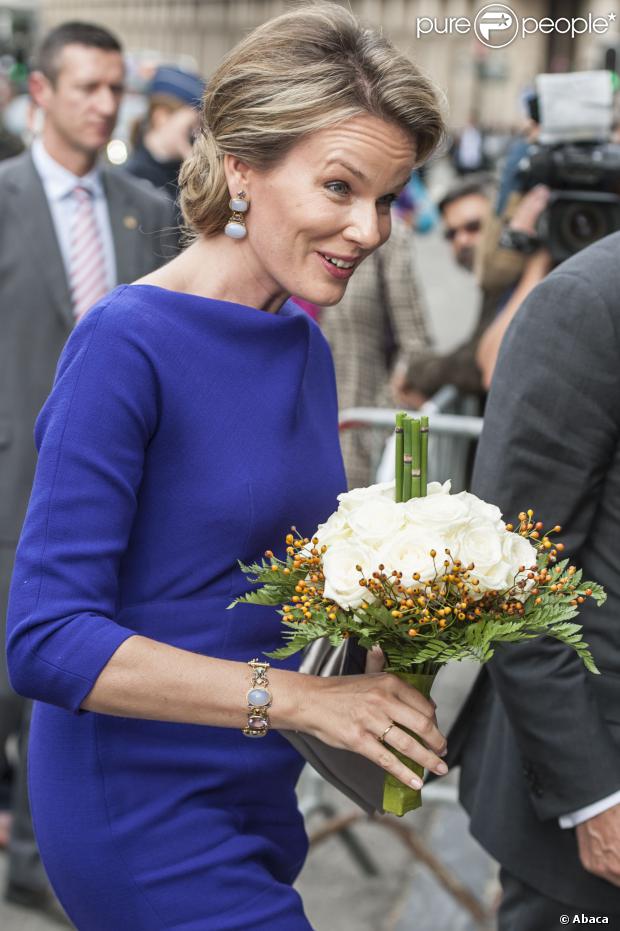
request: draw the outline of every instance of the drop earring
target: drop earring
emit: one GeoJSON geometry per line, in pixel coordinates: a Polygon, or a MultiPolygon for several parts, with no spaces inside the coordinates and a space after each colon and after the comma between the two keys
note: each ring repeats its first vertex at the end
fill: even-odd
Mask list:
{"type": "Polygon", "coordinates": [[[227,223],[224,231],[226,235],[234,239],[243,239],[247,234],[244,214],[247,212],[249,205],[245,191],[239,191],[237,195],[229,200],[229,204],[232,214],[227,223]]]}

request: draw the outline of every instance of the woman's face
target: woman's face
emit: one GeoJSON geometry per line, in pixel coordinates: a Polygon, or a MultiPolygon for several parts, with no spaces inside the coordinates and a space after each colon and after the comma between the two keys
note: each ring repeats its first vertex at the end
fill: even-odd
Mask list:
{"type": "Polygon", "coordinates": [[[415,147],[410,137],[397,126],[370,115],[363,115],[314,133],[301,140],[277,166],[264,172],[242,166],[237,169],[244,176],[228,179],[234,184],[238,180],[247,194],[250,205],[246,217],[248,237],[240,243],[239,259],[250,265],[256,285],[275,300],[291,294],[320,305],[333,305],[342,299],[347,282],[361,261],[390,237],[390,206],[410,177],[415,159],[415,147]]]}

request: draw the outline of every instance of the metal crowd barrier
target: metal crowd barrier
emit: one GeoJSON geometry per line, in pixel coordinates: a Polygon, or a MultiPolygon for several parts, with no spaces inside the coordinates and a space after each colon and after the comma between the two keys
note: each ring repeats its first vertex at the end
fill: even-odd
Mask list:
{"type": "MultiPolygon", "coordinates": [[[[430,428],[429,441],[428,480],[443,482],[451,478],[453,493],[467,489],[474,445],[481,434],[483,419],[471,413],[479,404],[475,398],[461,396],[453,386],[445,386],[418,410],[409,412],[428,415],[430,428]]],[[[339,417],[340,430],[365,429],[381,431],[382,437],[376,461],[372,463],[368,483],[390,480],[393,476],[394,448],[393,430],[397,409],[360,407],[341,410],[339,417]]]]}

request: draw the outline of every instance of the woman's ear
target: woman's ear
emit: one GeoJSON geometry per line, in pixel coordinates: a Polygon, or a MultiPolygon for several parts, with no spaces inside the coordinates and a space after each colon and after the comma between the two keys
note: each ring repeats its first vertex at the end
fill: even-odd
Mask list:
{"type": "Polygon", "coordinates": [[[252,170],[248,164],[238,157],[228,154],[224,154],[224,170],[229,190],[232,196],[242,190],[249,192],[252,170]]]}

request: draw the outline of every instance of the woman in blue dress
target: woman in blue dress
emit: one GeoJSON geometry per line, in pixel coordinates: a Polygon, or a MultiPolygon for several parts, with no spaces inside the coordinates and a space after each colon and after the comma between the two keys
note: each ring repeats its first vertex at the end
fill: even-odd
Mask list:
{"type": "Polygon", "coordinates": [[[337,304],[355,267],[389,237],[390,205],[442,134],[442,122],[434,90],[409,61],[338,5],[318,5],[284,15],[260,27],[230,53],[210,81],[204,104],[202,132],[181,174],[182,209],[194,241],[177,259],[134,285],[120,287],[93,308],[72,334],[59,364],[55,385],[37,423],[38,471],[16,561],[9,611],[8,659],[14,688],[36,700],[30,746],[30,791],[35,828],[45,867],[62,904],[80,931],[308,931],[310,926],[292,884],[306,855],[306,838],[294,795],[302,760],[277,730],[294,729],[358,752],[409,783],[413,775],[389,749],[399,749],[439,774],[445,739],[437,730],[433,706],[415,691],[384,672],[329,681],[296,673],[293,659],[267,671],[272,706],[248,716],[246,696],[254,669],[247,663],[279,645],[279,619],[272,609],[244,606],[225,609],[247,587],[236,561],[251,562],[283,538],[293,522],[307,535],[331,513],[344,486],[333,371],[328,348],[317,326],[287,298],[292,294],[319,305],[337,304]],[[424,744],[406,735],[404,727],[424,736],[424,744]],[[247,740],[247,728],[266,739],[247,740]]]}

